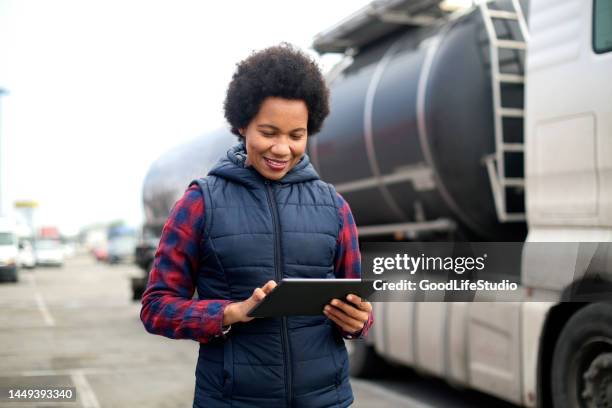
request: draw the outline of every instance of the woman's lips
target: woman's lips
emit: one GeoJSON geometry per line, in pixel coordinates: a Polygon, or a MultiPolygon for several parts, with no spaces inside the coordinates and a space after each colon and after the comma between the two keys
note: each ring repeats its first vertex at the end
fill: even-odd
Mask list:
{"type": "Polygon", "coordinates": [[[284,170],[287,166],[289,162],[290,161],[280,161],[269,159],[265,157],[264,158],[264,159],[267,165],[271,170],[276,171],[280,171],[284,170]]]}

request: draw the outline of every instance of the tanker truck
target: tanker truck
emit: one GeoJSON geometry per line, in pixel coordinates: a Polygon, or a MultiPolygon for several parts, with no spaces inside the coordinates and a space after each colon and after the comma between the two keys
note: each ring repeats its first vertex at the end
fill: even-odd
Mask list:
{"type": "MultiPolygon", "coordinates": [[[[612,103],[612,0],[547,0],[482,2],[460,10],[448,10],[448,3],[432,0],[388,0],[373,2],[315,37],[313,48],[320,53],[340,53],[344,58],[326,75],[331,89],[331,113],[321,133],[308,140],[308,153],[322,179],[333,184],[350,204],[359,228],[360,240],[454,241],[587,242],[610,243],[612,239],[612,103]]],[[[579,252],[541,255],[536,268],[521,268],[521,285],[530,291],[558,295],[555,301],[475,303],[463,302],[382,302],[374,304],[375,324],[366,341],[351,342],[351,374],[367,376],[382,362],[411,366],[419,372],[444,379],[456,386],[478,390],[522,406],[583,407],[606,406],[612,397],[612,306],[606,302],[562,302],[562,294],[577,283],[587,283],[588,276],[562,274],[566,265],[590,255],[579,252]]],[[[144,186],[145,226],[158,235],[173,203],[180,197],[190,180],[205,173],[236,139],[226,130],[219,130],[160,158],[149,171],[144,186]]],[[[607,286],[612,280],[612,257],[605,254],[599,262],[607,286]]]]}
{"type": "Polygon", "coordinates": [[[131,276],[132,300],[139,300],[144,292],[163,227],[174,203],[181,197],[189,182],[206,174],[218,160],[236,142],[236,138],[227,130],[221,129],[174,148],[164,154],[153,163],[146,174],[143,184],[143,195],[144,221],[138,242],[135,249],[134,260],[141,270],[141,275],[131,276]]]}

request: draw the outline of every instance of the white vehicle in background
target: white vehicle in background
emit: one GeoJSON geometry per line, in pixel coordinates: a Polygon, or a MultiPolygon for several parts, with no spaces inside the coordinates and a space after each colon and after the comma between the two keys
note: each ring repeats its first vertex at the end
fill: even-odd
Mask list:
{"type": "Polygon", "coordinates": [[[134,255],[137,242],[137,238],[136,231],[132,228],[125,225],[117,225],[115,226],[109,227],[107,234],[108,250],[108,263],[115,264],[125,262],[132,263],[134,259],[134,255]]]}
{"type": "Polygon", "coordinates": [[[18,282],[18,249],[16,231],[16,225],[12,220],[4,218],[0,218],[0,281],[18,282]]]}
{"type": "Polygon", "coordinates": [[[34,249],[35,248],[36,265],[47,266],[62,266],[64,262],[64,249],[62,244],[59,240],[49,239],[40,239],[35,241],[34,249]]]}
{"type": "Polygon", "coordinates": [[[18,261],[19,267],[24,268],[30,269],[36,267],[36,259],[33,247],[30,241],[25,239],[20,239],[18,245],[18,261]]]}
{"type": "Polygon", "coordinates": [[[73,242],[65,242],[63,246],[65,259],[66,258],[71,258],[75,256],[76,252],[76,244],[73,242]]]}

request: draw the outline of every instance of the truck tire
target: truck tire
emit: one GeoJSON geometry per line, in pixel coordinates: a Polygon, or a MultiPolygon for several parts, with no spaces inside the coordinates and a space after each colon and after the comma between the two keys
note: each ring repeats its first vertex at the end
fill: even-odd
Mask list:
{"type": "Polygon", "coordinates": [[[132,278],[131,281],[132,295],[132,299],[133,301],[137,301],[141,299],[145,289],[145,282],[144,278],[132,278]]]}
{"type": "Polygon", "coordinates": [[[365,378],[375,378],[382,375],[387,364],[376,352],[373,346],[368,345],[362,340],[351,340],[349,347],[349,372],[351,376],[365,378]]]}
{"type": "Polygon", "coordinates": [[[554,350],[551,372],[551,384],[553,407],[558,408],[591,407],[605,407],[612,406],[612,303],[594,303],[582,308],[571,317],[562,330],[554,350]]]}
{"type": "Polygon", "coordinates": [[[145,271],[142,277],[134,277],[131,279],[132,295],[132,301],[139,301],[142,297],[148,283],[148,279],[150,271],[153,267],[153,259],[148,264],[148,266],[145,271]]]}

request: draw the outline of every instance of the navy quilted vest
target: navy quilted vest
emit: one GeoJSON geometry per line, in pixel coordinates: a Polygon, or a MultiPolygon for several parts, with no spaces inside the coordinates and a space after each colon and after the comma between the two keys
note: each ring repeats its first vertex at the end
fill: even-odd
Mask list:
{"type": "MultiPolygon", "coordinates": [[[[319,179],[307,155],[279,181],[270,181],[264,178],[252,167],[244,167],[245,153],[243,143],[228,150],[227,157],[221,160],[205,179],[196,180],[203,192],[205,203],[205,224],[197,286],[199,298],[243,300],[249,297],[253,290],[269,280],[279,281],[282,277],[329,278],[334,276],[333,262],[339,225],[334,188],[319,179]]],[[[234,324],[226,340],[201,343],[196,370],[195,407],[347,407],[353,402],[353,396],[348,377],[347,352],[340,334],[330,321],[322,315],[256,319],[246,323],[234,324]]]]}

